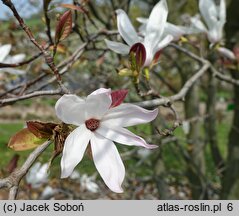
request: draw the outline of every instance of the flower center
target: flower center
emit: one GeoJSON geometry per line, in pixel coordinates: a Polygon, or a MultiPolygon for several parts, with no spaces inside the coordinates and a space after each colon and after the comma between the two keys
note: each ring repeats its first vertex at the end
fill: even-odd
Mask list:
{"type": "Polygon", "coordinates": [[[100,123],[100,121],[96,119],[90,119],[86,121],[85,120],[85,124],[87,128],[88,129],[92,131],[94,131],[99,127],[100,123]]]}

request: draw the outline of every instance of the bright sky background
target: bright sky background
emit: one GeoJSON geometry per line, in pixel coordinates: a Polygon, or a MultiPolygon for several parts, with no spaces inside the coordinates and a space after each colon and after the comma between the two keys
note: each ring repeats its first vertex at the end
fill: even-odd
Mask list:
{"type": "MultiPolygon", "coordinates": [[[[25,18],[29,17],[33,14],[39,12],[37,11],[42,10],[42,0],[12,0],[12,1],[20,14],[23,18],[25,18]],[[34,5],[38,7],[36,7],[32,6],[34,5]]],[[[0,19],[6,19],[10,16],[12,16],[12,14],[8,7],[3,4],[1,0],[0,3],[0,19]]],[[[73,1],[68,0],[54,0],[51,2],[60,2],[69,3],[73,1]]]]}

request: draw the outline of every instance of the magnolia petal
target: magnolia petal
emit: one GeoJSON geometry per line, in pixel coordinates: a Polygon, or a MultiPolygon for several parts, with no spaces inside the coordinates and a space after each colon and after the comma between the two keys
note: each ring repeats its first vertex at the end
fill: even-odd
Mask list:
{"type": "Polygon", "coordinates": [[[129,46],[131,46],[139,41],[140,43],[139,38],[129,18],[126,13],[122,9],[118,9],[117,11],[116,9],[117,18],[117,22],[118,30],[120,34],[125,41],[129,46]]]}
{"type": "Polygon", "coordinates": [[[153,50],[154,47],[158,44],[161,39],[162,34],[163,34],[167,18],[168,13],[168,9],[166,0],[162,0],[156,4],[151,12],[151,13],[148,20],[146,28],[146,35],[144,41],[145,46],[149,48],[149,50],[153,50]]]}
{"type": "Polygon", "coordinates": [[[152,110],[147,110],[138,106],[131,104],[129,104],[125,103],[118,106],[109,110],[107,114],[103,117],[102,122],[105,125],[111,125],[115,126],[126,127],[135,125],[140,124],[147,123],[153,120],[157,117],[158,111],[158,109],[152,110]]]}
{"type": "Polygon", "coordinates": [[[195,28],[195,32],[193,33],[199,33],[204,32],[202,33],[207,33],[207,31],[208,31],[206,27],[200,19],[200,16],[198,15],[195,16],[190,18],[190,22],[191,22],[193,28],[195,28]],[[199,31],[196,31],[197,30],[199,31]]]}
{"type": "Polygon", "coordinates": [[[108,127],[104,124],[100,124],[102,125],[97,129],[95,133],[99,134],[104,137],[108,139],[112,140],[118,143],[124,144],[130,146],[139,146],[144,147],[148,149],[153,149],[159,147],[155,145],[151,145],[147,143],[146,142],[144,139],[134,134],[128,130],[124,128],[116,127],[117,126],[112,127],[111,125],[108,125],[108,127]],[[111,128],[108,128],[109,126],[111,128]]]}
{"type": "Polygon", "coordinates": [[[161,50],[167,46],[174,38],[172,35],[168,35],[162,39],[158,44],[155,50],[154,49],[154,54],[160,50],[161,50]]]}
{"type": "Polygon", "coordinates": [[[106,112],[107,112],[111,105],[112,101],[111,97],[110,92],[105,92],[107,93],[96,94],[92,94],[86,97],[86,108],[85,112],[86,116],[86,119],[94,118],[95,119],[101,119],[106,112]]]}
{"type": "Polygon", "coordinates": [[[226,21],[226,5],[225,0],[221,0],[220,3],[219,10],[218,14],[219,12],[219,18],[222,25],[224,25],[226,21]]]}
{"type": "Polygon", "coordinates": [[[22,75],[26,74],[26,71],[18,69],[12,68],[1,68],[0,71],[1,71],[14,75],[22,75]]]}
{"type": "Polygon", "coordinates": [[[96,95],[100,94],[105,93],[109,95],[111,94],[111,89],[110,88],[108,89],[104,88],[100,88],[96,90],[91,93],[90,95],[96,95]]]}
{"type": "Polygon", "coordinates": [[[61,178],[66,178],[71,175],[75,167],[82,159],[84,155],[84,153],[91,138],[92,134],[92,132],[85,127],[85,123],[74,130],[74,131],[70,133],[68,137],[66,138],[64,147],[61,160],[61,178]]]}
{"type": "Polygon", "coordinates": [[[222,28],[219,27],[220,23],[215,23],[215,26],[208,31],[207,35],[208,39],[210,42],[210,43],[214,44],[218,42],[222,39],[222,28]]]}
{"type": "Polygon", "coordinates": [[[224,47],[221,47],[217,48],[218,51],[222,56],[227,58],[233,61],[236,60],[236,57],[232,51],[224,47]]]}
{"type": "Polygon", "coordinates": [[[0,62],[4,62],[4,60],[8,55],[10,52],[12,46],[9,44],[7,44],[0,47],[0,62]]]}
{"type": "Polygon", "coordinates": [[[145,24],[149,21],[147,20],[149,19],[141,17],[137,17],[136,20],[141,23],[144,24],[145,24]]]}
{"type": "Polygon", "coordinates": [[[95,133],[93,137],[91,139],[91,146],[93,158],[96,168],[107,186],[113,191],[117,193],[122,193],[123,191],[122,187],[121,186],[125,176],[125,168],[117,149],[113,142],[110,140],[106,139],[100,135],[95,133]]]}
{"type": "Polygon", "coordinates": [[[77,125],[78,126],[84,123],[85,121],[86,104],[85,100],[84,100],[77,96],[72,94],[65,94],[58,100],[55,106],[56,113],[57,117],[63,121],[64,123],[77,125]]]}
{"type": "Polygon", "coordinates": [[[213,28],[215,24],[217,21],[218,17],[217,8],[215,3],[214,0],[200,0],[199,3],[199,8],[200,12],[204,19],[209,29],[213,28]]]}
{"type": "Polygon", "coordinates": [[[105,42],[108,48],[115,52],[119,54],[126,55],[130,54],[129,53],[130,48],[129,46],[122,43],[112,41],[105,39],[105,42]]]}
{"type": "Polygon", "coordinates": [[[27,56],[24,54],[18,54],[16,55],[7,57],[4,62],[5,63],[10,64],[14,64],[22,62],[25,58],[27,56]]]}

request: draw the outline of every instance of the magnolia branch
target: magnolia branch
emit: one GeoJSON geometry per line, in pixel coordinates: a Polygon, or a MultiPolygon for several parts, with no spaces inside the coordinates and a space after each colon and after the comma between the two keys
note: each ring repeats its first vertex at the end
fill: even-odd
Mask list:
{"type": "Polygon", "coordinates": [[[30,29],[25,23],[21,16],[20,16],[11,0],[2,0],[3,4],[4,4],[10,8],[13,13],[13,14],[17,20],[18,20],[19,24],[25,32],[31,41],[41,52],[44,55],[45,61],[51,70],[52,70],[56,77],[56,79],[60,87],[67,93],[68,93],[68,91],[64,86],[62,82],[61,77],[59,74],[58,68],[55,66],[53,57],[50,54],[47,50],[47,49],[40,45],[36,40],[33,34],[30,29]]]}
{"type": "Polygon", "coordinates": [[[0,107],[3,106],[5,106],[12,103],[23,100],[32,98],[41,96],[52,95],[63,95],[64,93],[65,92],[61,89],[57,89],[59,90],[53,90],[39,91],[35,91],[35,92],[20,96],[15,97],[13,98],[9,98],[0,100],[0,107]]]}
{"type": "Polygon", "coordinates": [[[3,179],[0,179],[0,188],[4,188],[5,187],[9,189],[9,199],[15,199],[17,195],[17,193],[19,186],[20,182],[25,175],[36,160],[42,153],[51,143],[51,141],[47,141],[41,145],[34,150],[28,157],[26,161],[24,163],[21,168],[15,170],[7,177],[3,179]]]}
{"type": "Polygon", "coordinates": [[[146,101],[135,103],[136,105],[147,108],[154,107],[162,105],[168,106],[172,104],[173,102],[177,101],[184,100],[184,98],[190,89],[204,74],[210,67],[210,63],[206,61],[200,70],[189,79],[184,85],[180,91],[176,94],[172,96],[168,97],[163,97],[156,99],[146,101]]]}

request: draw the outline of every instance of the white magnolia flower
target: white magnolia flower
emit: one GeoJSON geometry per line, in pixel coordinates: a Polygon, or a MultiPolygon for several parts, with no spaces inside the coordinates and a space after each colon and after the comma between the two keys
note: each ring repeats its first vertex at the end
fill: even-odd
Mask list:
{"type": "Polygon", "coordinates": [[[32,166],[26,176],[26,180],[28,184],[30,184],[32,188],[36,188],[40,187],[40,186],[48,181],[48,171],[47,173],[48,168],[48,164],[46,163],[42,165],[41,164],[39,161],[32,166]]]}
{"type": "MultiPolygon", "coordinates": [[[[174,41],[178,41],[182,36],[191,34],[195,33],[196,29],[193,27],[188,27],[177,25],[171,24],[173,23],[166,22],[164,31],[163,33],[163,37],[167,36],[168,35],[172,35],[174,41]]],[[[140,17],[138,17],[137,20],[138,22],[142,23],[142,24],[139,29],[140,33],[145,36],[146,32],[146,28],[148,21],[148,19],[140,17]]]]}
{"type": "Polygon", "coordinates": [[[142,44],[146,55],[144,59],[144,66],[149,66],[155,58],[156,54],[170,43],[173,39],[173,35],[163,35],[168,13],[168,9],[166,0],[162,0],[157,3],[151,12],[146,27],[145,34],[144,38],[139,37],[127,15],[124,11],[120,9],[116,10],[117,16],[117,24],[119,33],[127,44],[127,45],[122,43],[105,40],[106,44],[107,44],[108,48],[119,54],[126,55],[130,53],[132,47],[136,44],[142,44]]]}
{"type": "MultiPolygon", "coordinates": [[[[0,46],[0,63],[10,64],[14,64],[22,62],[25,58],[26,57],[25,54],[19,54],[12,56],[9,55],[10,51],[12,46],[9,44],[5,44],[7,45],[0,46]]],[[[25,74],[25,71],[13,68],[0,68],[0,73],[1,71],[16,75],[21,75],[25,74]]]]}
{"type": "Polygon", "coordinates": [[[230,60],[234,61],[235,59],[236,61],[236,57],[234,53],[230,50],[224,47],[218,47],[217,50],[221,56],[222,56],[229,59],[230,60]]]}
{"type": "Polygon", "coordinates": [[[94,177],[91,176],[90,178],[87,174],[83,174],[81,178],[80,177],[80,181],[82,188],[88,190],[90,192],[95,193],[99,192],[99,187],[94,181],[94,177]]]}
{"type": "Polygon", "coordinates": [[[147,144],[145,140],[124,128],[130,126],[149,122],[156,118],[158,111],[157,109],[150,111],[131,104],[121,104],[127,93],[125,90],[111,92],[111,90],[109,89],[100,88],[89,95],[84,99],[72,94],[62,96],[57,102],[55,108],[57,117],[67,124],[77,125],[77,127],[67,138],[65,142],[61,162],[61,177],[65,178],[71,175],[75,167],[82,159],[85,151],[89,143],[91,148],[94,163],[99,173],[108,187],[113,191],[118,193],[123,192],[121,187],[125,174],[125,169],[121,158],[113,141],[130,146],[140,146],[151,149],[158,146],[147,144]]]}
{"type": "Polygon", "coordinates": [[[214,0],[199,0],[199,9],[202,16],[207,26],[207,28],[202,21],[201,21],[199,16],[192,17],[191,20],[192,25],[200,31],[206,33],[209,41],[213,44],[217,43],[218,42],[222,39],[223,35],[223,28],[226,21],[226,9],[225,0],[220,0],[220,4],[218,5],[217,6],[214,0]]]}

